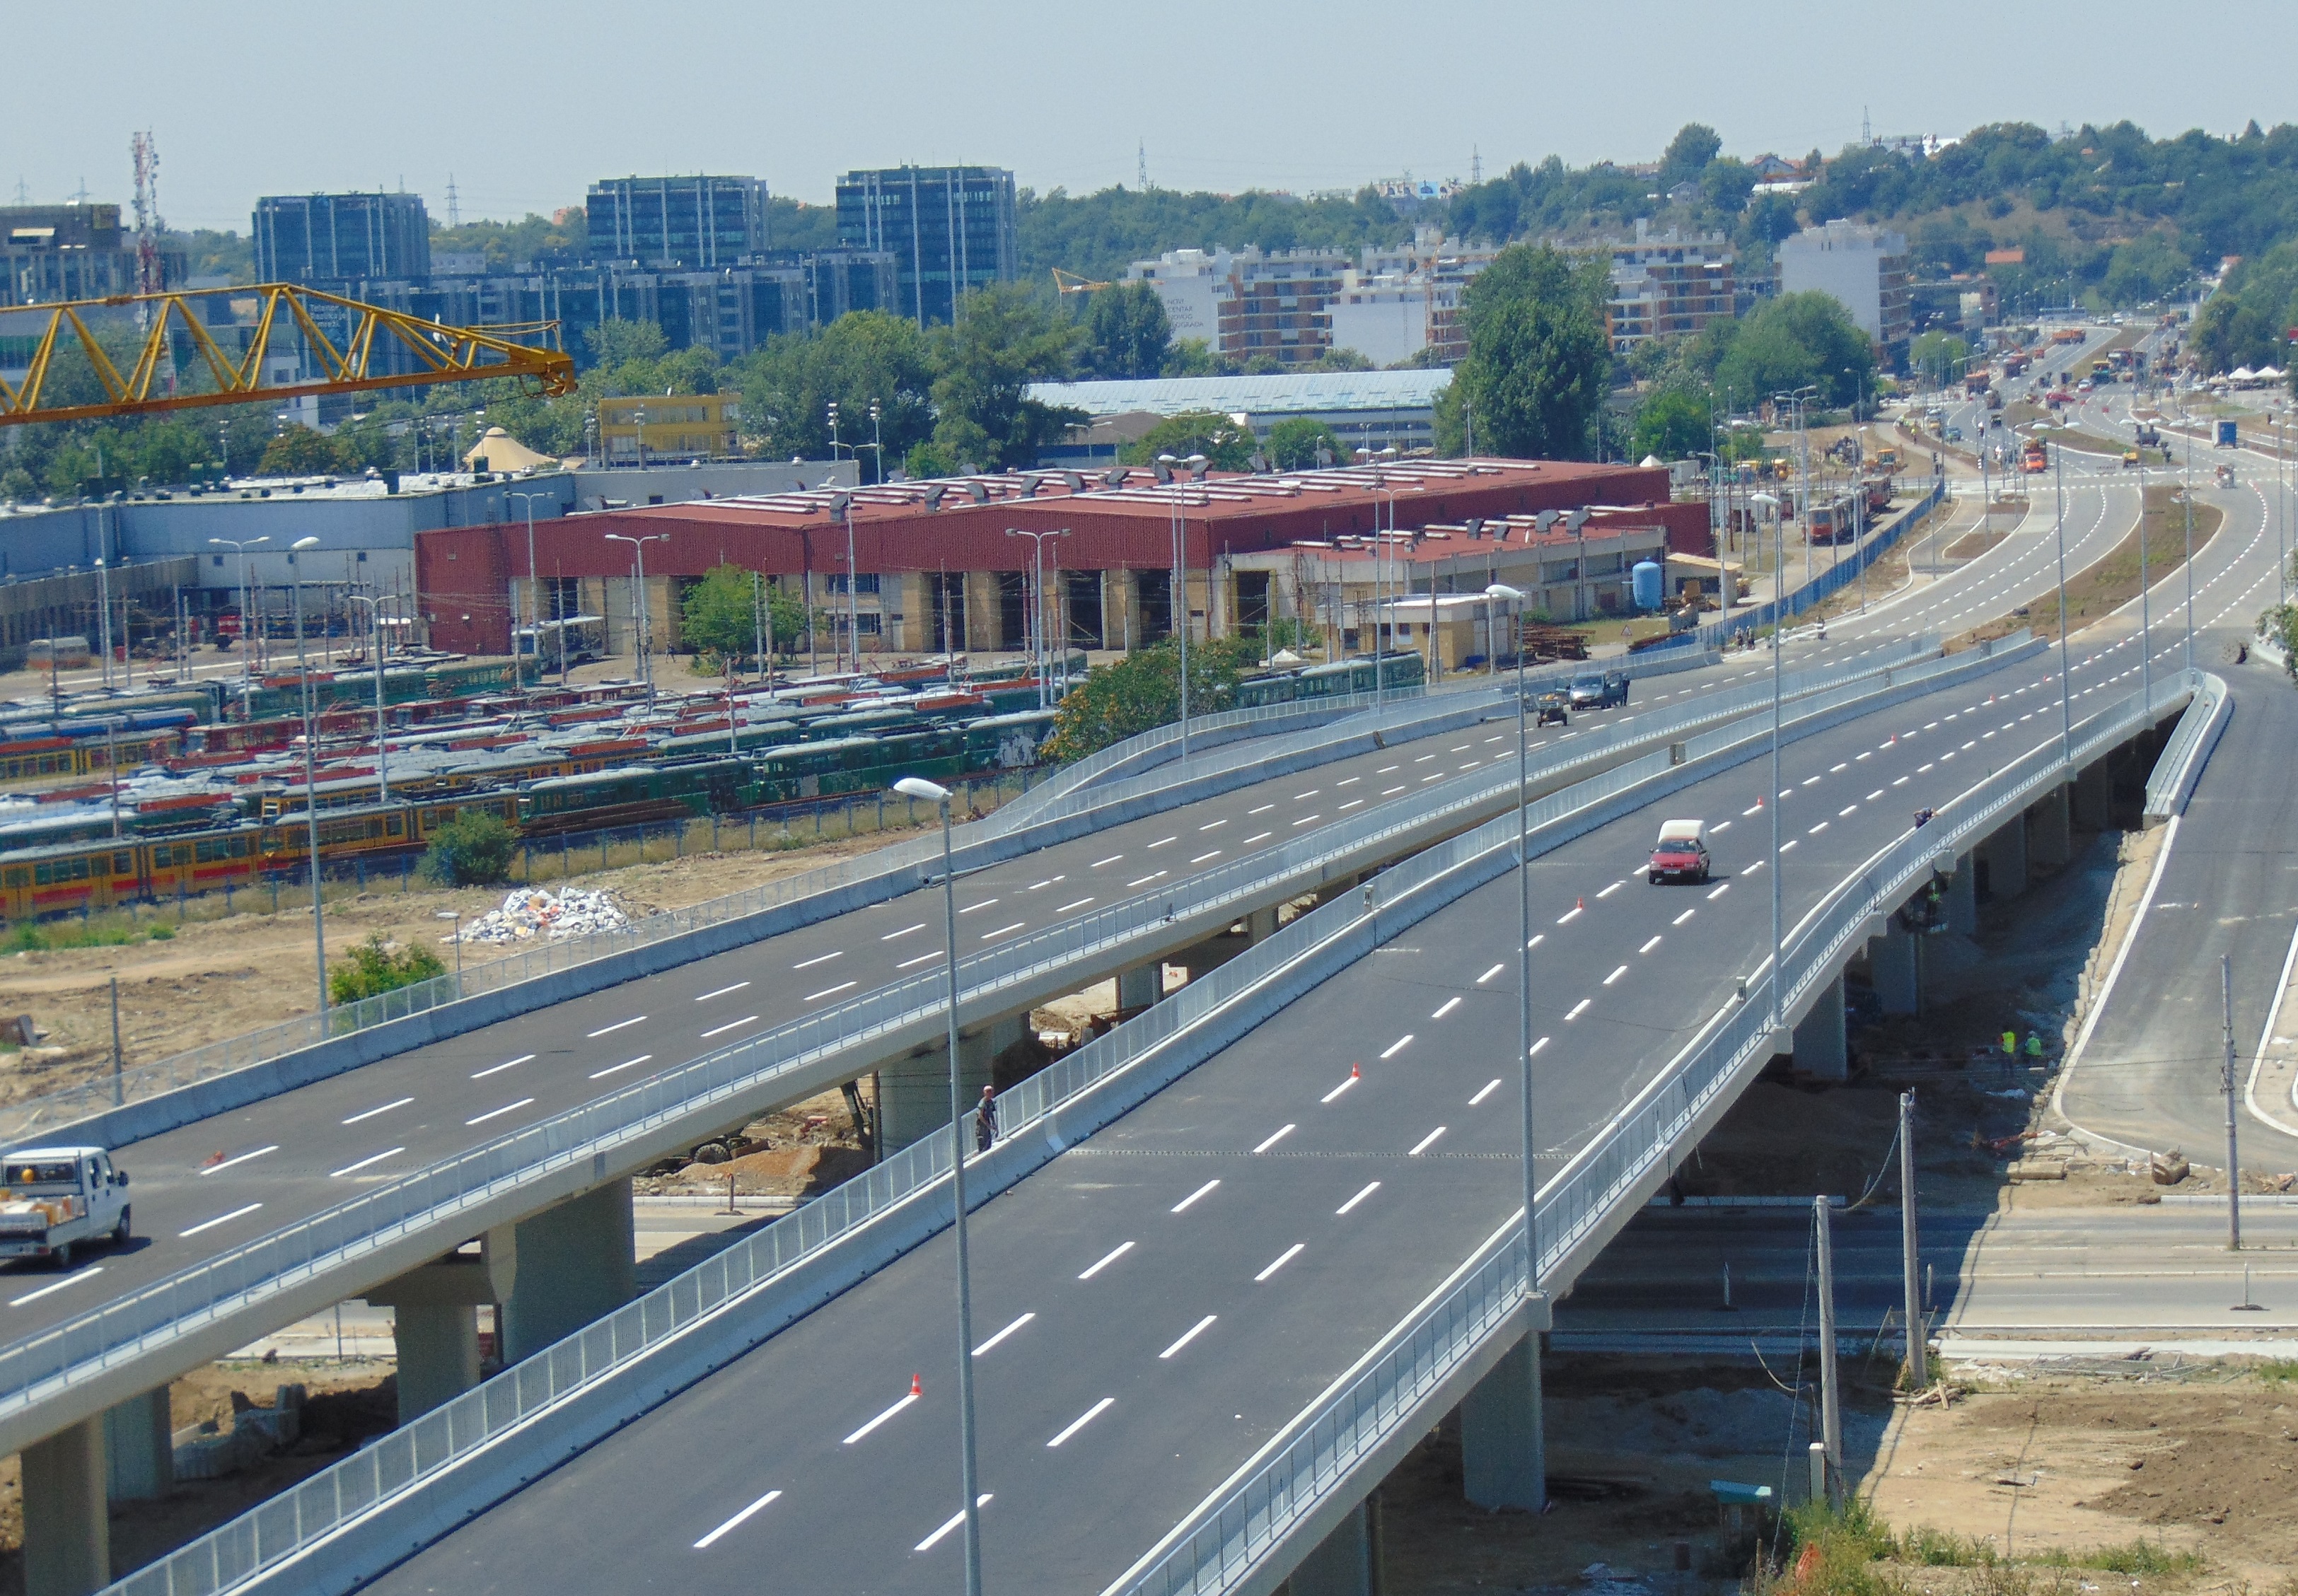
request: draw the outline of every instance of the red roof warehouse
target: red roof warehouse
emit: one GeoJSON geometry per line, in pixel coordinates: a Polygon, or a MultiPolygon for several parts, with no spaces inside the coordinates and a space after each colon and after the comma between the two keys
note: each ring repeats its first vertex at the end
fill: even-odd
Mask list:
{"type": "MultiPolygon", "coordinates": [[[[1116,649],[1152,641],[1169,631],[1176,515],[1181,525],[1194,633],[1219,636],[1267,611],[1267,575],[1239,594],[1238,557],[1345,545],[1392,525],[1401,533],[1588,509],[1582,541],[1592,583],[1625,586],[1625,565],[1600,578],[1593,568],[1598,541],[1633,526],[1639,546],[1702,554],[1710,551],[1706,507],[1672,503],[1665,468],[1475,459],[1420,461],[1271,475],[1214,475],[1161,483],[1144,467],[1086,475],[1041,471],[782,494],[582,513],[533,525],[541,614],[605,616],[610,652],[624,650],[632,612],[632,546],[606,534],[646,538],[647,596],[656,648],[676,648],[678,605],[685,586],[717,565],[734,564],[808,596],[828,628],[857,624],[863,652],[1022,648],[1036,541],[1008,531],[1062,533],[1045,540],[1046,599],[1073,645],[1116,649]],[[849,517],[856,591],[847,593],[849,517]]],[[[527,615],[527,525],[517,522],[419,532],[415,542],[419,604],[432,646],[485,655],[508,652],[514,615],[527,615]]],[[[1451,591],[1448,575],[1480,591],[1486,576],[1418,558],[1403,562],[1422,590],[1451,591]]]]}

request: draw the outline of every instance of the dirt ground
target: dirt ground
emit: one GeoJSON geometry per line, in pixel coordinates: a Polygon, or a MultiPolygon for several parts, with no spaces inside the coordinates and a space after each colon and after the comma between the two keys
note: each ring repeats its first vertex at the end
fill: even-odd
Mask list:
{"type": "MultiPolygon", "coordinates": [[[[2137,597],[2140,587],[2141,555],[2138,533],[2135,532],[2100,561],[2067,580],[2067,623],[2071,633],[2078,632],[2137,597]]],[[[2157,583],[2183,565],[2187,547],[2183,503],[2173,486],[2149,486],[2145,492],[2145,560],[2147,579],[2157,583]]],[[[2053,641],[2058,636],[2059,611],[2054,593],[2011,616],[1984,624],[1967,635],[1973,641],[2001,636],[2023,627],[2053,641]]],[[[2221,510],[2197,500],[2194,506],[2193,550],[2198,554],[2222,523],[2221,510]]]]}
{"type": "MultiPolygon", "coordinates": [[[[121,946],[34,949],[0,955],[0,1014],[29,1014],[47,1034],[37,1047],[0,1054],[0,1102],[58,1089],[110,1070],[110,979],[119,977],[123,1058],[130,1067],[314,1011],[317,996],[309,911],[283,913],[245,912],[175,922],[171,910],[143,913],[136,926],[165,925],[172,936],[121,946]]],[[[707,853],[575,875],[566,884],[609,892],[632,918],[685,906],[864,853],[920,832],[889,826],[888,831],[786,850],[707,853]]],[[[445,889],[418,884],[412,890],[329,889],[326,928],[331,960],[352,944],[378,934],[393,944],[429,946],[451,969],[453,923],[439,916],[459,912],[466,921],[500,905],[507,888],[445,889]]],[[[467,945],[461,952],[467,967],[480,965],[532,945],[467,945]]],[[[269,898],[242,893],[238,903],[268,911],[269,898]]]]}
{"type": "MultiPolygon", "coordinates": [[[[197,1537],[319,1470],[396,1424],[395,1381],[388,1364],[355,1360],[346,1363],[296,1362],[219,1364],[193,1372],[169,1387],[172,1426],[180,1430],[213,1419],[228,1430],[236,1405],[273,1406],[277,1386],[301,1383],[306,1389],[302,1440],[245,1471],[220,1479],[180,1482],[158,1501],[113,1504],[109,1517],[113,1569],[129,1571],[197,1537]]],[[[0,1463],[0,1596],[23,1596],[22,1515],[20,1459],[12,1455],[0,1463]]]]}

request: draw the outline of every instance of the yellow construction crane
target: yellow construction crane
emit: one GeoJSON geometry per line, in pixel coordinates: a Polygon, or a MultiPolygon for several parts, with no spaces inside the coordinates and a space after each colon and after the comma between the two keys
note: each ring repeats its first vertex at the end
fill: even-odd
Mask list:
{"type": "Polygon", "coordinates": [[[1112,286],[1112,283],[1089,280],[1079,275],[1056,268],[1051,269],[1058,294],[1087,293],[1112,286]]]}
{"type": "Polygon", "coordinates": [[[531,382],[542,396],[564,396],[576,388],[572,359],[555,346],[558,323],[549,321],[476,329],[451,327],[294,285],[269,284],[162,293],[0,309],[0,328],[12,329],[34,315],[45,318],[23,380],[14,386],[0,377],[0,426],[141,414],[449,382],[508,377],[531,382]],[[132,368],[124,374],[100,346],[81,313],[95,308],[136,307],[142,311],[141,345],[132,368]],[[103,403],[45,404],[43,392],[59,350],[75,341],[107,395],[103,403]],[[225,352],[191,302],[218,296],[258,302],[258,313],[237,358],[225,352]],[[301,335],[302,362],[318,366],[321,376],[292,382],[265,382],[266,358],[284,324],[301,335]],[[179,331],[189,338],[214,385],[199,392],[170,392],[171,335],[179,331]],[[341,346],[322,331],[312,313],[318,306],[350,312],[341,346]],[[409,372],[374,371],[377,345],[402,351],[417,367],[409,372]]]}

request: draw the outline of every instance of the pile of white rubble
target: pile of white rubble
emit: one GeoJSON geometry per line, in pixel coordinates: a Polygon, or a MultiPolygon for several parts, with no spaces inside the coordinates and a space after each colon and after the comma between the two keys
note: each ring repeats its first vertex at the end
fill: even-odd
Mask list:
{"type": "Polygon", "coordinates": [[[531,888],[513,890],[500,906],[463,925],[459,938],[465,943],[505,944],[547,935],[553,939],[582,936],[627,926],[629,918],[607,893],[571,888],[555,894],[546,889],[531,888]]]}

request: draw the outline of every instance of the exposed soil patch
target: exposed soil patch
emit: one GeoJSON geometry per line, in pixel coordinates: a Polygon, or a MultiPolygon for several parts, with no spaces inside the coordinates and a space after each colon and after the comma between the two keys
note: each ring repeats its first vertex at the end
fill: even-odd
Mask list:
{"type": "MultiPolygon", "coordinates": [[[[2067,624],[2070,633],[2105,616],[2138,595],[2142,569],[2140,533],[2136,530],[2104,558],[2083,572],[2071,575],[2067,583],[2067,624]]],[[[2185,502],[2175,485],[2149,485],[2145,491],[2144,569],[2148,582],[2158,583],[2180,567],[2187,555],[2185,502]]],[[[2057,596],[2052,593],[2009,616],[1989,621],[1964,635],[1972,642],[2002,636],[2023,627],[2053,641],[2060,635],[2057,596]]],[[[2223,517],[2219,508],[2198,500],[2194,504],[2192,549],[2198,554],[2219,528],[2223,517]]]]}

